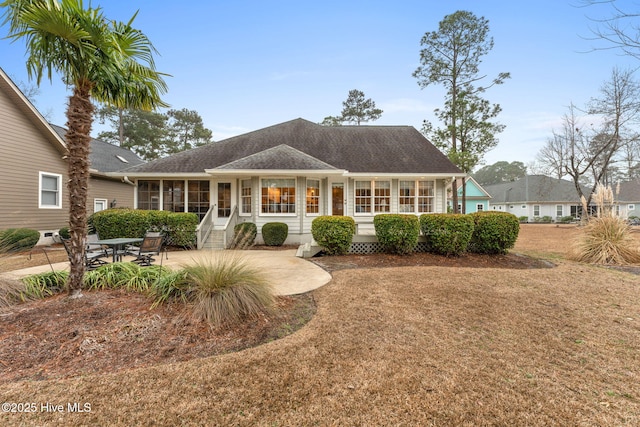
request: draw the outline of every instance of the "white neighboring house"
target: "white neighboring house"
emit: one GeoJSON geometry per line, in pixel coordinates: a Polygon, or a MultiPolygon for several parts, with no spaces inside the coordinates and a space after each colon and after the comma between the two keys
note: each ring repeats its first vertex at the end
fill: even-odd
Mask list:
{"type": "MultiPolygon", "coordinates": [[[[576,189],[573,182],[540,175],[529,175],[515,181],[485,186],[483,187],[491,196],[489,203],[489,210],[508,212],[520,218],[526,217],[526,222],[534,222],[539,221],[546,217],[550,217],[553,222],[559,221],[563,217],[571,216],[577,219],[582,215],[582,206],[576,189]]],[[[590,188],[582,186],[583,194],[589,194],[590,188]]]]}
{"type": "MultiPolygon", "coordinates": [[[[621,182],[619,185],[619,192],[615,195],[616,209],[618,215],[625,219],[635,217],[640,217],[640,178],[633,181],[621,182]]],[[[614,192],[618,190],[618,188],[614,188],[614,192]]]]}

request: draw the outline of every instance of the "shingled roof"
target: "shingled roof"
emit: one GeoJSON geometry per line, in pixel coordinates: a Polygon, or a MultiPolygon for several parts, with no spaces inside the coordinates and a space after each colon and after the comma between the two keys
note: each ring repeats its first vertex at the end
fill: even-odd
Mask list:
{"type": "Polygon", "coordinates": [[[338,169],[307,154],[286,145],[282,144],[277,146],[226,164],[215,168],[218,170],[333,170],[337,171],[338,169]]]}
{"type": "Polygon", "coordinates": [[[622,202],[640,202],[640,178],[632,181],[622,182],[620,184],[620,189],[619,193],[616,197],[616,200],[622,202]]]}
{"type": "Polygon", "coordinates": [[[239,169],[263,167],[267,169],[317,169],[322,164],[322,168],[345,170],[351,173],[404,173],[427,174],[463,174],[454,164],[412,126],[323,126],[300,118],[210,144],[127,169],[126,173],[132,175],[139,173],[202,173],[206,170],[220,168],[229,169],[231,165],[239,169]],[[292,149],[300,153],[288,160],[276,160],[274,154],[279,153],[284,156],[294,153],[292,149]],[[277,151],[268,151],[282,145],[277,151]]]}
{"type": "MultiPolygon", "coordinates": [[[[101,172],[114,172],[145,163],[135,154],[130,150],[96,139],[91,139],[90,159],[91,169],[101,172]]],[[[56,125],[51,125],[58,135],[65,140],[66,129],[56,125]]]]}
{"type": "MultiPolygon", "coordinates": [[[[580,203],[576,189],[573,182],[549,177],[541,175],[529,175],[525,177],[511,182],[483,186],[484,188],[492,197],[491,204],[514,203],[526,203],[561,202],[580,203]]],[[[582,190],[585,195],[590,193],[590,189],[583,186],[582,190]]]]}

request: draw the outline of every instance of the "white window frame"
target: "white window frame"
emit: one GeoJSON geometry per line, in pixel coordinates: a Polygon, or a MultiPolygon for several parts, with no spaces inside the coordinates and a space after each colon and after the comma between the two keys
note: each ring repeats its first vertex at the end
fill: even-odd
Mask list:
{"type": "MultiPolygon", "coordinates": [[[[287,176],[283,177],[261,177],[259,183],[260,181],[259,202],[259,216],[289,216],[293,217],[297,216],[298,208],[297,179],[294,177],[287,176]],[[294,195],[293,212],[263,212],[262,190],[264,181],[268,181],[269,180],[292,180],[293,182],[294,195]]],[[[289,194],[285,197],[291,197],[289,194]]],[[[280,197],[282,198],[282,194],[280,197]]]]}
{"type": "Polygon", "coordinates": [[[240,186],[240,207],[239,216],[252,216],[252,179],[241,179],[240,186]],[[248,197],[249,201],[249,211],[244,211],[245,206],[245,202],[248,197]],[[245,195],[244,192],[245,188],[249,190],[248,195],[245,195]],[[244,185],[248,182],[248,186],[244,185]]]}
{"type": "Polygon", "coordinates": [[[306,179],[305,198],[305,212],[307,216],[319,216],[321,212],[320,203],[321,199],[320,197],[321,187],[321,183],[320,179],[308,178],[306,179]],[[308,207],[309,209],[308,199],[315,199],[317,207],[318,212],[309,212],[308,207]],[[309,194],[309,189],[317,189],[317,194],[309,194]],[[310,186],[308,182],[313,181],[317,182],[317,186],[310,186]]]}
{"type": "Polygon", "coordinates": [[[564,210],[563,205],[556,205],[556,217],[560,217],[560,218],[564,216],[564,210]]]}
{"type": "Polygon", "coordinates": [[[540,205],[534,205],[533,208],[533,216],[536,217],[540,217],[540,205]],[[537,215],[536,213],[537,210],[537,215]]]}
{"type": "Polygon", "coordinates": [[[107,199],[95,198],[94,199],[94,207],[93,211],[94,213],[98,212],[102,210],[105,210],[109,208],[107,199]],[[102,209],[98,209],[97,207],[99,203],[102,203],[103,207],[102,209]]]}
{"type": "Polygon", "coordinates": [[[38,207],[41,209],[62,209],[62,175],[60,174],[39,171],[38,190],[38,207]],[[44,204],[42,196],[44,191],[54,192],[56,195],[56,205],[44,204]],[[55,178],[57,183],[56,190],[45,190],[43,187],[43,177],[51,178],[55,178]]]}
{"type": "Polygon", "coordinates": [[[369,184],[369,190],[370,194],[365,198],[369,198],[370,212],[354,212],[354,216],[373,216],[379,214],[391,213],[392,184],[391,180],[354,180],[354,190],[353,195],[354,211],[358,210],[356,200],[363,197],[357,196],[358,188],[358,183],[365,183],[369,184]],[[377,183],[388,183],[388,196],[382,196],[376,195],[377,183]],[[379,210],[376,210],[376,199],[388,199],[388,210],[383,211],[379,210]]]}
{"type": "MultiPolygon", "coordinates": [[[[397,199],[399,213],[414,214],[432,213],[436,212],[435,202],[436,186],[435,180],[423,180],[400,180],[398,184],[398,201],[397,199]],[[433,196],[420,196],[420,182],[428,183],[432,183],[433,196]],[[402,208],[401,199],[410,197],[413,198],[413,211],[403,211],[402,208]],[[413,185],[413,192],[408,196],[403,196],[401,193],[403,182],[411,182],[413,185]],[[420,211],[420,201],[423,199],[430,199],[431,211],[420,211]]],[[[459,204],[459,211],[461,211],[461,204],[459,204]]]]}
{"type": "Polygon", "coordinates": [[[476,212],[483,212],[484,210],[484,204],[480,203],[479,202],[476,206],[476,212]]]}
{"type": "Polygon", "coordinates": [[[630,212],[631,211],[635,210],[635,205],[633,204],[628,204],[627,208],[630,212]]]}

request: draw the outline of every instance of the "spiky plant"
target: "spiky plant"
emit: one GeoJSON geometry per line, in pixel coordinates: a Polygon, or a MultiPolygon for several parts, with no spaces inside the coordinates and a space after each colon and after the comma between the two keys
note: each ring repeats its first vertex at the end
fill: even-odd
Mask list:
{"type": "Polygon", "coordinates": [[[615,213],[613,192],[610,187],[598,184],[593,198],[597,208],[597,212],[595,216],[590,217],[574,245],[570,257],[576,261],[597,264],[623,265],[640,263],[640,249],[637,242],[633,239],[629,225],[615,213]]]}
{"type": "Polygon", "coordinates": [[[214,328],[233,324],[245,319],[255,318],[261,314],[270,312],[276,300],[271,286],[258,269],[254,268],[244,259],[236,254],[224,253],[214,259],[193,262],[194,264],[184,267],[187,297],[193,306],[193,314],[197,319],[206,321],[214,328]]]}

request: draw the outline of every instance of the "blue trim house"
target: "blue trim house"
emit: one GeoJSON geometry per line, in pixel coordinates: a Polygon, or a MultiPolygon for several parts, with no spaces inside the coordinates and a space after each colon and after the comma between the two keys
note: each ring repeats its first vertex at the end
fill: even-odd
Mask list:
{"type": "MultiPolygon", "coordinates": [[[[466,194],[465,213],[471,213],[489,210],[489,201],[491,196],[475,179],[471,177],[465,178],[466,194]]],[[[458,208],[459,212],[462,212],[462,200],[463,188],[459,179],[457,191],[458,193],[458,208]]],[[[449,204],[451,207],[451,200],[449,204]]]]}

